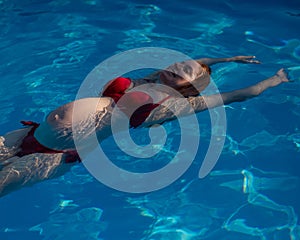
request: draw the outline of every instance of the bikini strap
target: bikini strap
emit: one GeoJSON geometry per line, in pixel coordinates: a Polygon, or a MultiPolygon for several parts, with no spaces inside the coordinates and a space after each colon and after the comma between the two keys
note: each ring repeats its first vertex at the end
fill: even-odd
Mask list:
{"type": "Polygon", "coordinates": [[[20,121],[23,125],[24,126],[29,126],[38,127],[40,124],[37,123],[32,121],[20,121]]]}

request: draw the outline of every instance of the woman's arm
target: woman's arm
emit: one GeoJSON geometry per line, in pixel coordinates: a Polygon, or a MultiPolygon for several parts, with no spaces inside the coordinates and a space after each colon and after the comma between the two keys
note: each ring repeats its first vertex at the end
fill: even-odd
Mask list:
{"type": "MultiPolygon", "coordinates": [[[[196,61],[200,64],[202,63],[207,65],[210,66],[218,63],[229,62],[245,63],[246,64],[250,63],[253,64],[257,64],[261,63],[259,61],[255,59],[255,56],[234,56],[236,57],[222,58],[203,58],[195,60],[196,61]]],[[[135,85],[139,85],[147,83],[160,83],[159,76],[161,72],[162,71],[157,71],[143,78],[134,80],[135,85]]]]}
{"type": "MultiPolygon", "coordinates": [[[[258,64],[261,62],[255,59],[257,57],[253,56],[234,56],[236,57],[222,58],[204,58],[194,60],[196,61],[200,64],[202,63],[207,65],[210,66],[219,63],[228,62],[247,63],[258,64]]],[[[161,72],[160,70],[152,73],[142,78],[136,79],[133,80],[133,85],[136,86],[149,83],[160,83],[160,76],[161,72]]],[[[113,80],[111,80],[104,86],[102,90],[99,94],[101,96],[103,92],[106,88],[113,80]]]]}
{"type": "Polygon", "coordinates": [[[274,87],[284,82],[289,82],[287,75],[283,69],[280,69],[275,75],[254,85],[245,88],[223,93],[206,96],[202,96],[183,98],[171,98],[166,101],[161,105],[153,110],[150,114],[146,120],[142,125],[146,127],[149,126],[171,120],[177,117],[192,114],[195,112],[199,112],[207,110],[207,109],[229,104],[235,102],[240,102],[258,96],[263,92],[269,88],[274,87]],[[189,104],[186,104],[188,100],[189,104]]]}
{"type": "Polygon", "coordinates": [[[199,64],[201,63],[205,64],[209,66],[219,63],[230,62],[245,63],[258,64],[261,62],[255,59],[257,58],[254,56],[233,56],[235,57],[221,58],[206,58],[196,59],[196,60],[199,64]]]}
{"type": "MultiPolygon", "coordinates": [[[[241,102],[254,97],[258,96],[263,92],[269,88],[274,87],[284,82],[289,82],[289,80],[287,74],[284,70],[285,69],[280,69],[275,75],[254,85],[241,89],[236,90],[229,92],[222,93],[214,95],[207,96],[203,96],[206,105],[206,109],[209,108],[213,108],[222,105],[226,105],[235,102],[241,102]]],[[[199,111],[203,111],[203,109],[199,109],[199,111]]]]}

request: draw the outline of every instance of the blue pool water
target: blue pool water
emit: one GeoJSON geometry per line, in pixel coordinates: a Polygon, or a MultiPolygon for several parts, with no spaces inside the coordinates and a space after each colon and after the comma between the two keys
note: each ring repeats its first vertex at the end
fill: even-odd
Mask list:
{"type": "MultiPolygon", "coordinates": [[[[224,57],[238,55],[255,55],[263,63],[259,65],[239,65],[235,63],[221,64],[213,67],[213,78],[221,92],[246,86],[272,75],[281,67],[288,69],[292,82],[267,91],[257,98],[241,103],[235,103],[225,108],[228,126],[225,146],[216,166],[205,179],[198,179],[198,171],[208,146],[210,122],[207,112],[197,114],[201,129],[201,144],[195,160],[187,172],[171,185],[161,190],[145,194],[132,194],[120,192],[109,188],[95,180],[80,163],[64,176],[18,190],[0,199],[0,240],[38,239],[163,239],[274,240],[300,239],[300,228],[299,224],[300,208],[299,200],[300,188],[299,176],[300,162],[300,3],[296,1],[239,1],[235,0],[219,1],[214,0],[194,1],[147,1],[55,0],[51,1],[23,0],[0,0],[0,70],[1,74],[0,101],[0,135],[20,127],[19,120],[27,119],[39,122],[52,110],[64,103],[74,100],[79,87],[86,75],[99,63],[117,53],[139,47],[163,47],[179,51],[192,57],[224,57]]],[[[177,135],[178,122],[172,122],[164,124],[170,135],[166,150],[150,162],[144,163],[123,154],[109,137],[103,144],[116,162],[126,168],[159,168],[166,164],[179,139],[177,135]]],[[[132,132],[133,138],[142,143],[147,130],[141,129],[132,132]]]]}

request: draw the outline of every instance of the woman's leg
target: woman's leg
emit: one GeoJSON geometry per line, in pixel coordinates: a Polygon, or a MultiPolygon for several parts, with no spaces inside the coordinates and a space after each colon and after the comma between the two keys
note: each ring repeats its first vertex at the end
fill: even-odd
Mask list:
{"type": "Polygon", "coordinates": [[[1,169],[1,165],[6,164],[7,160],[13,157],[19,150],[20,145],[21,145],[24,138],[28,133],[30,131],[31,127],[27,128],[20,129],[9,132],[3,136],[0,136],[0,167],[1,169]]]}
{"type": "Polygon", "coordinates": [[[25,186],[29,186],[47,179],[51,179],[62,175],[68,171],[74,164],[65,164],[65,154],[61,153],[54,154],[50,154],[36,153],[37,154],[32,154],[21,157],[15,157],[6,160],[11,162],[0,169],[0,197],[25,186]]]}

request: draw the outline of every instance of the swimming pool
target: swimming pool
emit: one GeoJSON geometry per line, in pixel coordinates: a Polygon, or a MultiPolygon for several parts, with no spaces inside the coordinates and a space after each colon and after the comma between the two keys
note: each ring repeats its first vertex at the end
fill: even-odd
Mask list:
{"type": "MultiPolygon", "coordinates": [[[[298,217],[300,212],[299,193],[300,128],[299,124],[300,108],[299,90],[300,62],[300,42],[299,25],[300,4],[296,1],[242,1],[229,0],[221,2],[217,1],[114,1],[80,0],[33,1],[1,0],[0,4],[1,14],[0,62],[1,78],[0,98],[1,130],[0,135],[19,127],[19,120],[27,119],[39,122],[53,109],[64,103],[74,100],[79,87],[86,76],[98,63],[117,53],[140,47],[163,47],[179,51],[192,57],[221,57],[239,55],[254,55],[264,63],[260,65],[238,65],[234,63],[213,67],[213,78],[220,90],[225,91],[252,84],[273,74],[281,67],[287,68],[294,82],[269,90],[259,97],[243,103],[236,103],[226,107],[228,125],[225,146],[216,166],[207,178],[198,179],[198,171],[209,143],[209,115],[205,113],[197,114],[201,129],[201,145],[196,158],[187,172],[169,187],[146,194],[129,194],[110,189],[93,178],[83,166],[79,164],[63,177],[47,181],[12,193],[0,199],[0,239],[189,239],[254,239],[300,239],[300,231],[298,217]]],[[[167,162],[171,152],[176,150],[178,122],[164,124],[170,135],[167,150],[146,164],[124,155],[113,143],[113,139],[108,139],[102,144],[117,162],[128,168],[158,168],[167,162]]],[[[131,133],[137,142],[144,142],[142,137],[147,130],[141,129],[131,133]]]]}

